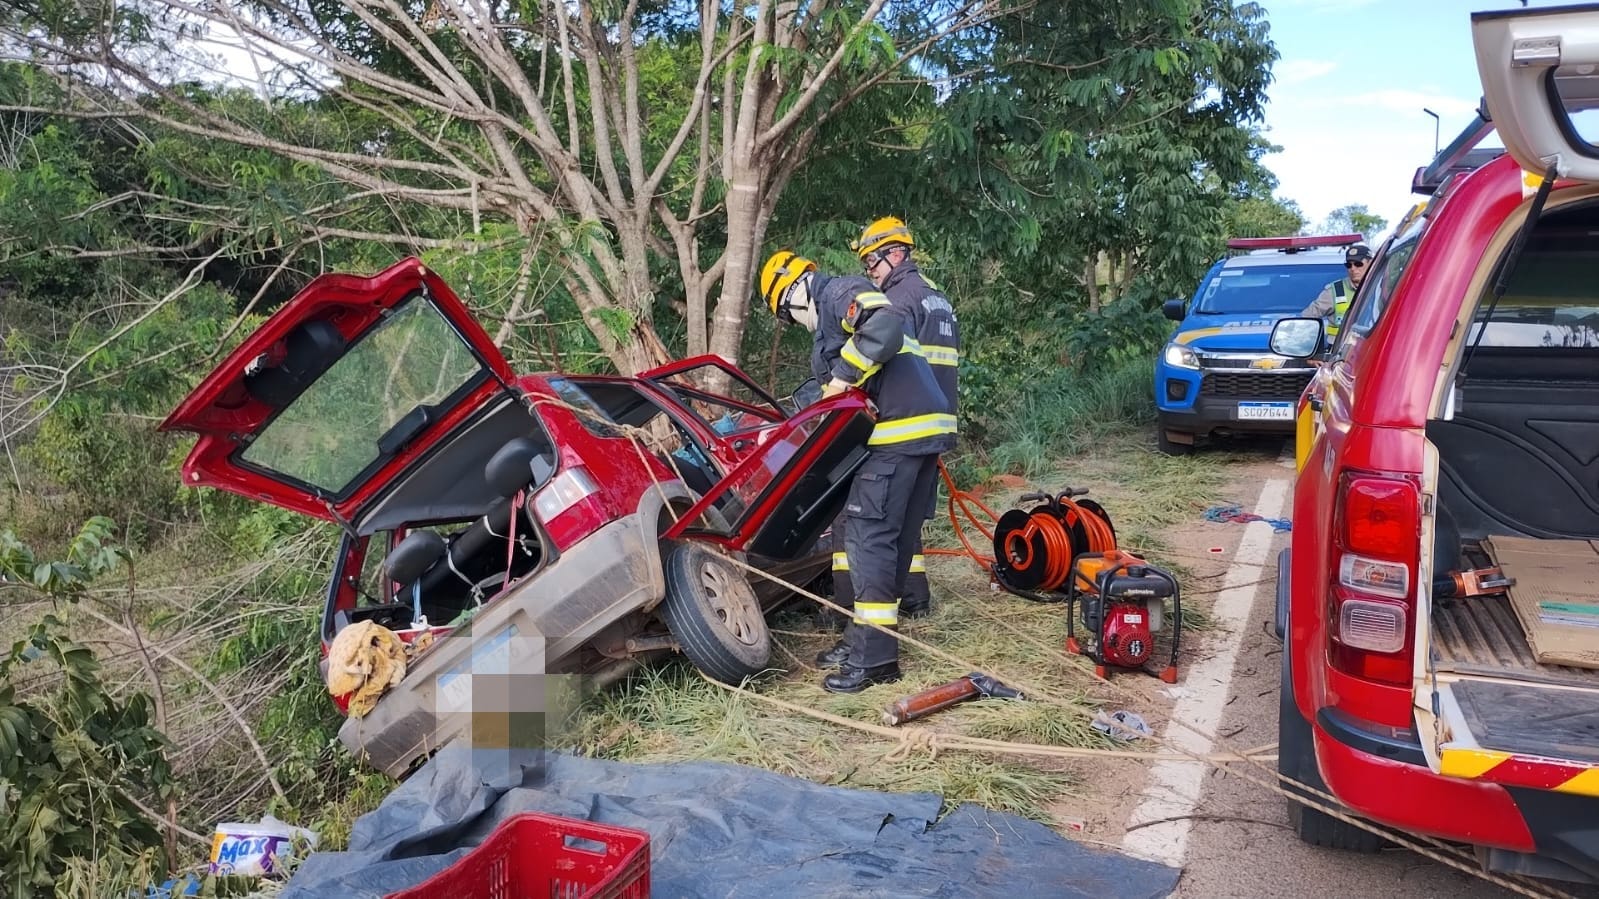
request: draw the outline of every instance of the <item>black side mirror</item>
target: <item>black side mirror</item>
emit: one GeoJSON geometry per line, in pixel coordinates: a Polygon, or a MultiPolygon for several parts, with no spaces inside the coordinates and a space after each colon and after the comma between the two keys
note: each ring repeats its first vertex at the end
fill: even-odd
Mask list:
{"type": "Polygon", "coordinates": [[[1163,315],[1167,318],[1174,321],[1181,322],[1185,317],[1186,300],[1179,298],[1166,300],[1162,306],[1163,315]]]}

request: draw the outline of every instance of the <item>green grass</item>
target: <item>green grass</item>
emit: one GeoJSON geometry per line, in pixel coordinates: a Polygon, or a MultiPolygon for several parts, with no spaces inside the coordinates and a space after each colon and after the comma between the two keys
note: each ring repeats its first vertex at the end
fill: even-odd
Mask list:
{"type": "MultiPolygon", "coordinates": [[[[897,791],[940,793],[949,807],[969,801],[1049,822],[1049,803],[1080,788],[1072,767],[1052,759],[943,749],[935,759],[922,749],[899,761],[884,759],[898,746],[893,741],[790,711],[709,684],[682,662],[640,672],[589,702],[570,735],[578,751],[601,757],[645,762],[716,760],[755,766],[824,783],[897,791]]],[[[905,643],[901,648],[905,680],[850,696],[822,692],[811,658],[838,636],[812,628],[809,601],[775,618],[773,665],[784,667],[749,686],[758,693],[868,724],[880,724],[883,708],[898,698],[979,670],[1047,694],[1053,701],[973,701],[912,724],[949,734],[1055,746],[1108,748],[1119,745],[1090,725],[1104,692],[1086,659],[1064,653],[1065,606],[1029,602],[990,588],[987,574],[966,558],[934,557],[928,561],[936,614],[907,624],[903,632],[961,660],[959,664],[905,643]]],[[[1204,460],[1168,457],[1155,451],[1149,433],[1106,425],[1097,438],[1030,479],[1029,490],[1088,487],[1111,515],[1123,545],[1146,552],[1155,563],[1181,571],[1180,563],[1163,559],[1161,532],[1197,519],[1223,486],[1223,474],[1204,460]]],[[[927,532],[929,548],[959,548],[947,515],[939,514],[927,532]]],[[[996,513],[1009,509],[1022,488],[986,497],[996,513]]],[[[1189,628],[1208,624],[1198,610],[1184,609],[1189,628]]],[[[981,534],[968,533],[976,548],[985,553],[993,548],[981,534]]]]}

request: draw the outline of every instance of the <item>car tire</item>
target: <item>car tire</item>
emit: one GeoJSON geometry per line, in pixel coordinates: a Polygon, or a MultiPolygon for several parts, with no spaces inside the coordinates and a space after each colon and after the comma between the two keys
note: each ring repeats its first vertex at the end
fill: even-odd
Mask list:
{"type": "MultiPolygon", "coordinates": [[[[1287,642],[1285,638],[1281,661],[1278,756],[1278,772],[1284,776],[1321,792],[1329,792],[1319,772],[1315,756],[1312,729],[1294,701],[1287,642]]],[[[1384,848],[1388,842],[1379,835],[1334,817],[1318,809],[1306,805],[1294,798],[1298,794],[1326,804],[1325,798],[1297,790],[1285,782],[1283,786],[1290,794],[1287,798],[1289,823],[1301,841],[1314,846],[1363,853],[1374,853],[1384,848]]]]}
{"type": "Polygon", "coordinates": [[[771,652],[771,637],[757,596],[744,573],[704,547],[693,543],[679,543],[669,548],[664,559],[666,594],[659,613],[687,658],[708,677],[733,686],[767,668],[771,652]]]}
{"type": "Polygon", "coordinates": [[[1194,448],[1193,443],[1183,443],[1171,441],[1168,437],[1167,429],[1157,426],[1157,448],[1164,454],[1172,456],[1186,456],[1193,454],[1194,448]]]}

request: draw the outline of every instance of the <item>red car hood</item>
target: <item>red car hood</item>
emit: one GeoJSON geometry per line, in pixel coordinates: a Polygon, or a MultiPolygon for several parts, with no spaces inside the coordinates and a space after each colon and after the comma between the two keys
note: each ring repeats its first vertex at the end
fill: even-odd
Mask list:
{"type": "Polygon", "coordinates": [[[450,288],[416,258],[408,258],[369,278],[343,274],[320,275],[268,319],[195,388],[160,425],[161,430],[195,431],[200,437],[181,469],[188,486],[210,486],[326,520],[353,520],[363,505],[509,383],[513,375],[503,355],[450,288]]]}

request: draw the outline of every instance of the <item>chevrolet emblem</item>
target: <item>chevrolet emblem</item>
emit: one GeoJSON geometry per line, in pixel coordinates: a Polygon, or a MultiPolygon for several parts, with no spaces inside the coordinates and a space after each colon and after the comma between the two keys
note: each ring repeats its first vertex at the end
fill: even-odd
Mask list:
{"type": "Polygon", "coordinates": [[[1250,367],[1254,369],[1269,370],[1277,369],[1282,367],[1284,363],[1283,359],[1272,357],[1264,357],[1252,361],[1250,367]]]}

